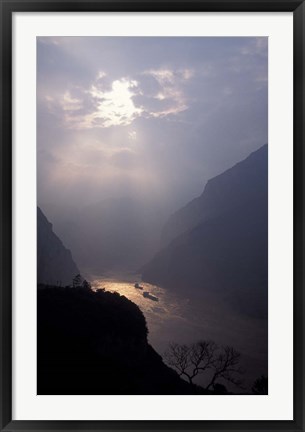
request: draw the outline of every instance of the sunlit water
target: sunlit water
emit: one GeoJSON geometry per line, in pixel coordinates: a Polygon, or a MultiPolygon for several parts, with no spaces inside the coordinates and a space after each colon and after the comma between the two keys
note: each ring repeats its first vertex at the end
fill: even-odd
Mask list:
{"type": "Polygon", "coordinates": [[[212,339],[223,345],[231,345],[242,353],[243,366],[246,370],[245,378],[247,386],[251,387],[255,379],[262,374],[267,375],[267,321],[237,315],[230,310],[225,305],[218,302],[204,301],[203,299],[182,297],[157,286],[141,282],[139,275],[129,275],[118,278],[112,277],[101,277],[95,276],[92,285],[94,289],[104,288],[108,291],[116,292],[125,296],[139,306],[145,316],[149,332],[148,338],[151,345],[162,355],[170,342],[185,343],[192,343],[204,339],[212,339]],[[157,302],[143,296],[144,290],[158,298],[157,302]],[[134,285],[138,281],[143,290],[136,289],[134,285]]]}

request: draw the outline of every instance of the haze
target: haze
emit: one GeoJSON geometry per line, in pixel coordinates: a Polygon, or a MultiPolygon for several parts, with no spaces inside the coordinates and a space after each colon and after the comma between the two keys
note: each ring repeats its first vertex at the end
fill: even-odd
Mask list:
{"type": "MultiPolygon", "coordinates": [[[[143,264],[158,248],[161,231],[170,214],[201,193],[207,180],[224,171],[267,142],[267,38],[141,37],[40,37],[37,41],[37,182],[38,202],[66,244],[71,250],[81,268],[88,267],[89,259],[98,252],[96,248],[86,252],[87,261],[80,249],[86,235],[92,242],[104,221],[103,231],[117,234],[104,245],[109,250],[124,246],[117,239],[125,232],[125,243],[134,238],[134,228],[144,231],[135,247],[142,259],[131,260],[134,267],[143,264]],[[129,225],[135,215],[126,210],[128,203],[138,216],[136,227],[129,225]],[[114,212],[121,214],[120,220],[113,220],[114,212]],[[98,215],[88,220],[88,213],[98,215]],[[76,241],[78,231],[84,232],[76,241]],[[145,253],[140,248],[145,243],[145,253]],[[109,213],[105,218],[105,207],[109,213]],[[149,237],[143,234],[149,230],[149,237]]],[[[109,260],[109,264],[118,259],[114,254],[109,260]]]]}

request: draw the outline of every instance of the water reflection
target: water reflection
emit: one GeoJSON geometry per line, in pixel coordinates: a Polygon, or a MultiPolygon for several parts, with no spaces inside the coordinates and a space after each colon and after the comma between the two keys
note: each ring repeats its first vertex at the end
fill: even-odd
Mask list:
{"type": "Polygon", "coordinates": [[[104,288],[105,290],[118,293],[125,296],[139,306],[143,313],[146,319],[149,331],[149,341],[158,349],[164,349],[168,343],[172,338],[163,331],[179,321],[185,322],[184,316],[189,300],[175,296],[160,287],[146,283],[140,281],[140,285],[144,290],[136,289],[134,285],[139,279],[138,274],[128,280],[120,280],[113,278],[97,278],[91,283],[94,289],[104,288]],[[157,303],[149,298],[143,297],[143,292],[148,292],[159,299],[157,303]]]}
{"type": "Polygon", "coordinates": [[[146,319],[149,332],[148,337],[150,344],[162,355],[170,342],[174,341],[180,343],[192,343],[201,339],[212,339],[223,345],[231,345],[241,352],[247,373],[245,377],[249,385],[261,374],[267,375],[267,321],[252,318],[234,313],[224,304],[209,299],[187,298],[175,294],[157,286],[142,282],[139,275],[130,275],[121,277],[104,277],[96,276],[92,283],[93,289],[104,288],[109,291],[116,292],[125,296],[139,306],[146,319]],[[158,297],[158,303],[142,296],[144,291],[148,291],[154,296],[158,297]],[[143,290],[135,289],[134,283],[139,282],[143,290]]]}

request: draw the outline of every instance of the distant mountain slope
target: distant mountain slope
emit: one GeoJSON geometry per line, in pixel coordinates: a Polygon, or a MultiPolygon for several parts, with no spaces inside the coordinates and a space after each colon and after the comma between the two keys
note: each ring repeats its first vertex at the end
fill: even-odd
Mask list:
{"type": "Polygon", "coordinates": [[[95,292],[78,288],[64,288],[50,287],[38,290],[38,394],[75,395],[79,394],[110,395],[165,394],[203,394],[208,392],[197,386],[191,385],[179,378],[178,374],[163,363],[162,359],[148,343],[146,321],[140,309],[128,299],[115,293],[101,291],[95,292]]]}
{"type": "Polygon", "coordinates": [[[74,277],[79,271],[72,257],[70,250],[66,249],[62,242],[53,231],[51,223],[47,219],[39,207],[37,209],[37,282],[41,283],[59,285],[63,286],[71,284],[74,277]]]}
{"type": "Polygon", "coordinates": [[[103,200],[97,203],[87,206],[71,216],[66,222],[62,221],[56,224],[59,235],[73,251],[75,257],[80,266],[98,274],[104,271],[135,271],[153,256],[159,248],[159,235],[164,219],[159,209],[155,206],[142,204],[139,200],[130,198],[115,198],[103,200]]]}
{"type": "Polygon", "coordinates": [[[215,295],[227,300],[231,305],[246,313],[261,317],[267,315],[268,251],[268,154],[266,144],[243,161],[208,182],[202,195],[174,215],[169,222],[165,230],[167,241],[177,235],[144,269],[142,277],[144,281],[161,285],[191,295],[215,295]]]}
{"type": "Polygon", "coordinates": [[[268,145],[264,146],[252,153],[245,159],[223,173],[209,180],[206,185],[203,192],[199,197],[194,199],[185,206],[172,215],[166,224],[163,230],[162,239],[164,245],[169,243],[178,236],[208,219],[242,206],[261,198],[261,193],[268,193],[263,191],[267,181],[267,161],[268,145]]]}

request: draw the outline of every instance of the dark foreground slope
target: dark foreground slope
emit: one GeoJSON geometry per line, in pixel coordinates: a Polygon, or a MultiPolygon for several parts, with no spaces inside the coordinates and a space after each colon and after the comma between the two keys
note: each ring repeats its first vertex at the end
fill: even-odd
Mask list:
{"type": "Polygon", "coordinates": [[[39,207],[37,209],[37,279],[38,283],[42,283],[66,286],[72,283],[72,279],[79,273],[79,271],[72,257],[70,250],[65,247],[62,242],[54,232],[51,224],[43,213],[39,207]]]}
{"type": "Polygon", "coordinates": [[[229,170],[209,181],[202,195],[183,209],[174,215],[167,227],[166,241],[170,241],[173,235],[177,235],[143,270],[142,279],[189,295],[207,295],[221,298],[242,312],[258,317],[265,317],[267,312],[268,248],[268,170],[267,145],[263,147],[229,170]]]}
{"type": "Polygon", "coordinates": [[[96,292],[79,288],[63,288],[39,286],[38,294],[38,394],[177,394],[189,394],[204,393],[200,387],[192,386],[180,379],[178,375],[164,364],[161,358],[147,342],[147,329],[144,316],[137,306],[126,298],[116,293],[100,291],[96,292]]]}

